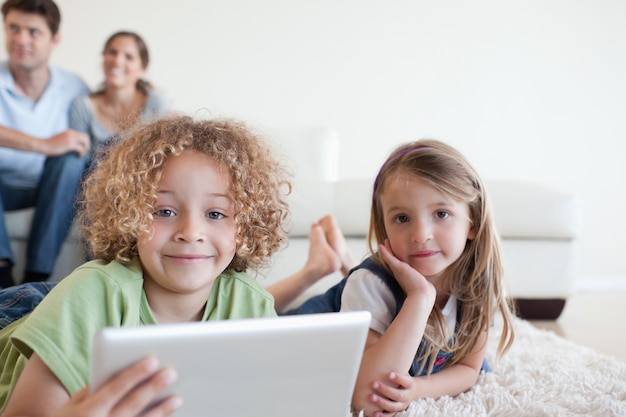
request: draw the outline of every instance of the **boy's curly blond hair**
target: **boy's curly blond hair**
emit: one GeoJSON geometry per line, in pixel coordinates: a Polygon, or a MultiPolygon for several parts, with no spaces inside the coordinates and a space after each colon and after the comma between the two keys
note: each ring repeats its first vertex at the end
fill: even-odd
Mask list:
{"type": "Polygon", "coordinates": [[[290,211],[285,197],[292,191],[287,172],[272,155],[271,149],[242,123],[231,120],[195,120],[188,116],[170,116],[139,127],[102,152],[96,168],[85,180],[79,201],[80,220],[92,257],[110,262],[116,260],[126,265],[137,253],[137,238],[151,232],[157,196],[157,186],[169,156],[181,154],[184,150],[193,150],[211,157],[229,177],[229,188],[235,209],[234,220],[236,227],[236,255],[227,269],[241,271],[266,265],[271,255],[277,251],[286,239],[285,225],[290,211]]]}

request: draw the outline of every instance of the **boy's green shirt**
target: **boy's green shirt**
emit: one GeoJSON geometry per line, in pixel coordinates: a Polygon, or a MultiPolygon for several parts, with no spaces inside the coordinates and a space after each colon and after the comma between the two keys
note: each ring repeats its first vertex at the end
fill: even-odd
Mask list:
{"type": "MultiPolygon", "coordinates": [[[[100,328],[157,324],[150,309],[143,287],[143,273],[138,259],[134,259],[128,266],[115,262],[91,261],[76,269],[73,273],[56,285],[31,314],[11,324],[0,331],[0,410],[4,409],[8,398],[28,358],[35,352],[58,378],[71,395],[88,385],[93,336],[100,328]]],[[[226,272],[217,277],[210,293],[202,320],[219,320],[276,316],[273,297],[246,273],[226,272]]]]}

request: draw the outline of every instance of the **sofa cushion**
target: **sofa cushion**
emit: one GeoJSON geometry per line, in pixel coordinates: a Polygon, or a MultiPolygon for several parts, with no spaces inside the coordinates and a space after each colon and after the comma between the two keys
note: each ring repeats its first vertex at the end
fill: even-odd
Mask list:
{"type": "Polygon", "coordinates": [[[338,181],[335,185],[334,194],[334,214],[344,234],[349,237],[357,237],[366,236],[369,226],[371,209],[372,187],[373,181],[370,179],[350,179],[338,181]]]}
{"type": "Polygon", "coordinates": [[[499,235],[503,238],[528,239],[557,239],[572,240],[578,236],[581,225],[579,202],[574,194],[555,189],[546,185],[527,181],[503,180],[487,180],[485,185],[492,200],[492,206],[499,235]]]}
{"type": "MultiPolygon", "coordinates": [[[[24,209],[6,212],[5,216],[7,227],[7,232],[11,240],[20,240],[27,241],[30,229],[30,228],[34,214],[34,208],[28,208],[24,209]]],[[[68,238],[76,242],[81,241],[79,227],[73,224],[68,238]]]]}
{"type": "Polygon", "coordinates": [[[319,180],[300,180],[294,184],[292,193],[289,197],[289,201],[291,214],[291,227],[289,235],[293,237],[304,237],[308,236],[311,225],[325,215],[333,212],[334,208],[334,182],[319,180]]]}
{"type": "Polygon", "coordinates": [[[338,139],[337,132],[333,129],[325,127],[291,128],[270,128],[267,133],[268,138],[278,156],[290,169],[295,178],[299,180],[320,180],[333,181],[338,178],[338,139]]]}
{"type": "Polygon", "coordinates": [[[27,240],[34,213],[34,209],[28,208],[29,209],[18,210],[7,212],[6,211],[5,216],[7,227],[7,231],[10,239],[20,239],[27,240]]]}
{"type": "MultiPolygon", "coordinates": [[[[497,229],[501,239],[572,240],[578,236],[580,227],[580,217],[579,202],[574,194],[568,193],[540,184],[524,181],[502,180],[486,180],[485,184],[490,195],[497,229]]],[[[308,235],[311,224],[326,214],[333,213],[345,235],[362,237],[367,236],[371,206],[372,179],[350,179],[331,182],[322,180],[299,180],[294,186],[294,191],[291,197],[293,227],[289,236],[300,237],[308,235]]]]}

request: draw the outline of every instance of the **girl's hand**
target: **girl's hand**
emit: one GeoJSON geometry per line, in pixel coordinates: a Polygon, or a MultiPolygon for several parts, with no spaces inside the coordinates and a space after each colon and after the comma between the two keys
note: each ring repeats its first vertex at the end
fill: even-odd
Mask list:
{"type": "MultiPolygon", "coordinates": [[[[94,393],[90,393],[90,387],[84,388],[71,397],[58,413],[58,417],[104,417],[108,416],[117,417],[125,417],[138,416],[161,392],[175,381],[177,376],[173,369],[165,369],[159,370],[159,364],[155,357],[148,357],[132,365],[115,376],[103,385],[94,393]]],[[[148,411],[141,415],[145,417],[161,417],[168,416],[182,405],[182,400],[175,396],[170,396],[154,406],[148,411]]]]}
{"type": "Polygon", "coordinates": [[[434,306],[436,295],[436,289],[422,274],[408,264],[399,259],[394,255],[388,239],[383,245],[379,245],[379,251],[383,259],[390,268],[395,278],[407,295],[407,297],[413,293],[428,297],[429,303],[431,300],[434,306]]]}
{"type": "Polygon", "coordinates": [[[392,371],[389,375],[389,382],[376,381],[371,385],[374,392],[371,396],[371,401],[383,410],[375,413],[374,416],[379,417],[406,410],[411,401],[419,397],[417,392],[418,388],[416,379],[407,374],[400,374],[392,371]]]}

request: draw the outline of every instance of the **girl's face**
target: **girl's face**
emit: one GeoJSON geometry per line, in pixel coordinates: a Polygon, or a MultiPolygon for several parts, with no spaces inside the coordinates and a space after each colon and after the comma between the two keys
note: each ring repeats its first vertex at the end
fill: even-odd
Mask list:
{"type": "Polygon", "coordinates": [[[105,85],[115,87],[135,86],[137,82],[145,73],[145,68],[142,62],[136,41],[131,36],[116,36],[109,44],[106,48],[103,54],[103,69],[105,77],[105,85]]]}
{"type": "Polygon", "coordinates": [[[413,175],[398,175],[389,180],[380,196],[380,201],[384,219],[384,224],[393,253],[401,260],[407,263],[434,283],[446,269],[460,257],[468,240],[475,238],[471,227],[468,204],[457,201],[433,187],[425,181],[413,175]]]}
{"type": "Polygon", "coordinates": [[[139,239],[138,244],[139,255],[144,272],[145,288],[157,288],[161,292],[182,294],[199,293],[206,298],[216,277],[225,270],[234,257],[236,249],[235,238],[236,229],[233,218],[233,204],[229,191],[227,178],[212,158],[195,151],[184,151],[180,156],[170,156],[165,165],[161,179],[158,184],[158,196],[154,215],[153,234],[139,239]]]}

